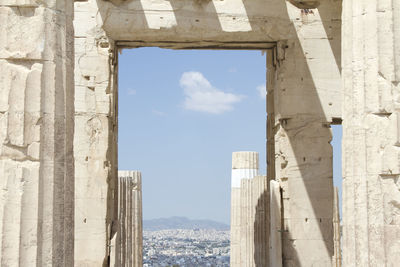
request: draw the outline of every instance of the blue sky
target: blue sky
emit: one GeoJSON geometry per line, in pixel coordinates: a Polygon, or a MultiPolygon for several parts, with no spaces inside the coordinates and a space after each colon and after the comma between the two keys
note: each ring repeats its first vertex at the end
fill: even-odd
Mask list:
{"type": "MultiPolygon", "coordinates": [[[[230,217],[230,192],[231,152],[245,150],[258,151],[260,155],[260,172],[265,174],[266,110],[264,93],[266,80],[266,56],[259,51],[173,50],[154,48],[124,49],[119,59],[119,169],[141,170],[143,179],[143,214],[145,219],[174,216],[182,216],[198,219],[209,219],[229,223],[230,217]]],[[[335,166],[336,170],[335,175],[340,177],[340,167],[335,166]]],[[[340,127],[336,127],[336,132],[340,133],[340,127]]]]}

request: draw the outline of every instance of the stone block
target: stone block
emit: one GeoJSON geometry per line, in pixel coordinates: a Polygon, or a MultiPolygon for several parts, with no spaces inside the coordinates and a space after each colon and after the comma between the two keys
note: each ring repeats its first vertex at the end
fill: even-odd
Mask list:
{"type": "Polygon", "coordinates": [[[72,51],[70,43],[73,37],[73,31],[72,24],[67,22],[73,19],[72,18],[49,8],[41,7],[3,7],[0,6],[0,20],[4,26],[2,28],[3,34],[0,35],[0,59],[33,60],[56,60],[57,57],[72,58],[72,51]],[[32,28],[26,29],[26,25],[36,25],[32,28]]]}
{"type": "Polygon", "coordinates": [[[330,218],[290,218],[285,220],[285,230],[283,233],[283,239],[292,240],[324,240],[325,243],[332,245],[333,241],[331,238],[333,234],[332,219],[330,218]]]}

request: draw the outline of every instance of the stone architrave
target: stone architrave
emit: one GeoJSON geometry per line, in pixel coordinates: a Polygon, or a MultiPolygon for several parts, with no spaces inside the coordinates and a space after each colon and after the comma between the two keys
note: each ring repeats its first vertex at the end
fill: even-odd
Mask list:
{"type": "Polygon", "coordinates": [[[73,155],[74,109],[74,76],[73,1],[61,0],[44,1],[26,0],[1,0],[0,5],[0,266],[66,266],[73,266],[74,252],[74,170],[73,155]]]}
{"type": "Polygon", "coordinates": [[[342,152],[343,168],[343,235],[342,240],[343,266],[399,266],[400,258],[400,112],[400,1],[371,0],[367,1],[343,0],[342,50],[343,104],[343,148],[342,152]]]}

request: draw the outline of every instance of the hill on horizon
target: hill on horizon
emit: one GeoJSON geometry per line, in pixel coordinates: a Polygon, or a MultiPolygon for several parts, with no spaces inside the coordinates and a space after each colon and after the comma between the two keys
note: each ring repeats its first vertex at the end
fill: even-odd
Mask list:
{"type": "Polygon", "coordinates": [[[225,230],[229,230],[230,226],[223,223],[210,220],[194,220],[184,217],[173,216],[168,218],[160,218],[147,220],[143,220],[143,229],[149,231],[163,230],[174,229],[206,229],[225,230]]]}

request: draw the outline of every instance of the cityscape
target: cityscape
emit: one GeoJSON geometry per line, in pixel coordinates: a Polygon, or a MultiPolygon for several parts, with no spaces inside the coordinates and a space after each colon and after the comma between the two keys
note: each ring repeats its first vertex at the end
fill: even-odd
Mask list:
{"type": "Polygon", "coordinates": [[[159,230],[151,231],[145,230],[143,233],[143,266],[146,267],[196,267],[200,266],[213,267],[228,267],[230,258],[229,255],[230,250],[229,248],[230,244],[229,240],[230,236],[229,230],[203,229],[168,229],[164,230],[159,230]]]}

